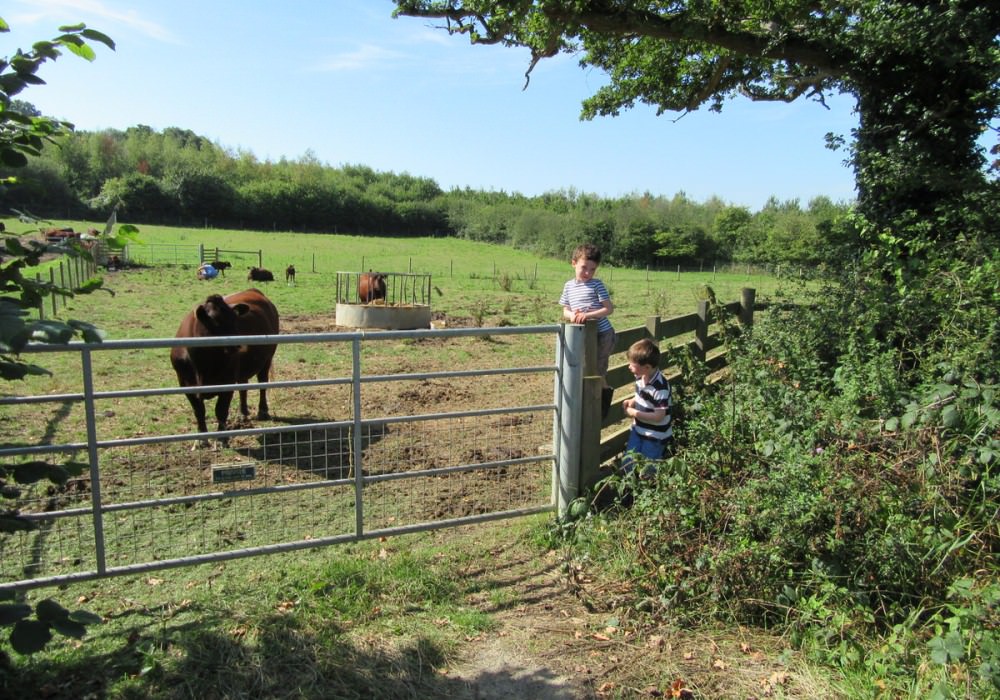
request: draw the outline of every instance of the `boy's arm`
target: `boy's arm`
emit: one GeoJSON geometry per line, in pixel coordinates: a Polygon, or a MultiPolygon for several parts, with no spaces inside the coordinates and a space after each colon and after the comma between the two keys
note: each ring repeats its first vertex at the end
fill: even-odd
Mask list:
{"type": "Polygon", "coordinates": [[[597,319],[609,316],[614,310],[613,304],[610,299],[603,300],[601,308],[587,311],[578,312],[583,320],[578,322],[583,322],[589,319],[597,319]]]}
{"type": "Polygon", "coordinates": [[[666,408],[657,408],[651,411],[641,411],[630,406],[626,408],[626,414],[639,420],[652,423],[659,423],[666,415],[666,408]]]}

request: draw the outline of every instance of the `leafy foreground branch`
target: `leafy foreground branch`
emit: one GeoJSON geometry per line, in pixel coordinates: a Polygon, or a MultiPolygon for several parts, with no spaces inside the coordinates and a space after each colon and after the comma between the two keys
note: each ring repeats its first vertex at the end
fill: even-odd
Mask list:
{"type": "MultiPolygon", "coordinates": [[[[100,342],[101,334],[92,324],[74,320],[33,320],[31,316],[47,297],[54,295],[69,297],[102,289],[103,280],[95,275],[74,288],[31,278],[24,273],[38,266],[46,254],[93,261],[92,253],[78,242],[54,245],[2,231],[0,239],[0,380],[11,381],[49,372],[42,367],[24,361],[19,355],[30,342],[67,343],[79,336],[86,342],[100,342]]],[[[30,156],[38,155],[45,143],[55,143],[57,138],[72,131],[72,123],[28,113],[13,98],[30,85],[45,84],[36,73],[44,63],[56,60],[64,49],[89,61],[96,57],[88,39],[114,49],[114,42],[104,34],[81,25],[60,27],[60,34],[51,40],[35,42],[30,51],[17,50],[13,56],[0,59],[0,163],[7,167],[24,168],[30,156]]],[[[83,637],[87,625],[101,621],[98,617],[83,611],[70,612],[52,600],[42,600],[34,609],[19,601],[12,592],[0,601],[0,627],[11,627],[9,646],[23,655],[38,652],[51,640],[53,631],[76,638],[83,637]]],[[[0,498],[9,501],[20,496],[20,486],[44,480],[60,485],[87,466],[69,459],[61,464],[44,461],[0,463],[0,498]]],[[[17,511],[0,503],[0,534],[32,529],[36,525],[20,517],[17,511]]],[[[137,232],[133,226],[121,226],[117,235],[112,235],[110,222],[104,236],[106,244],[119,248],[137,232]]],[[[0,184],[17,192],[18,178],[7,177],[0,184]]],[[[0,34],[10,31],[7,22],[0,17],[0,34]]],[[[6,652],[0,647],[0,664],[7,665],[6,652]]],[[[2,447],[10,447],[13,437],[5,437],[2,447]]]]}
{"type": "Polygon", "coordinates": [[[682,449],[659,470],[655,484],[611,482],[634,499],[631,509],[592,513],[561,526],[572,537],[574,557],[630,583],[627,594],[608,604],[621,617],[658,624],[697,624],[711,618],[780,630],[791,644],[841,671],[848,696],[986,697],[1000,692],[1000,595],[997,555],[1000,539],[996,518],[1000,504],[1000,397],[996,361],[1000,339],[994,305],[1000,294],[995,255],[965,274],[943,277],[939,289],[926,293],[922,343],[909,342],[899,305],[878,299],[878,287],[853,278],[828,290],[820,303],[809,309],[777,303],[734,348],[731,376],[719,385],[683,386],[682,449]]]}

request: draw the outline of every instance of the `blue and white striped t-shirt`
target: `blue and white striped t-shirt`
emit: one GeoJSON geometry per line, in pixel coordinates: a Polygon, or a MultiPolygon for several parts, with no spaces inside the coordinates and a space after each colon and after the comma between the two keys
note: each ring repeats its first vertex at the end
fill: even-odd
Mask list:
{"type": "Polygon", "coordinates": [[[643,437],[662,440],[672,437],[672,391],[669,383],[658,369],[650,378],[649,383],[644,383],[641,378],[636,380],[635,387],[635,395],[633,407],[639,411],[650,412],[660,408],[666,409],[664,417],[660,423],[650,423],[634,419],[633,429],[643,437]]]}
{"type": "MultiPolygon", "coordinates": [[[[603,308],[604,302],[610,299],[610,295],[603,283],[599,279],[593,278],[586,281],[579,281],[574,278],[565,283],[559,302],[560,306],[567,307],[574,311],[591,311],[603,308]]],[[[597,332],[601,333],[614,330],[610,321],[606,316],[598,319],[597,332]]]]}

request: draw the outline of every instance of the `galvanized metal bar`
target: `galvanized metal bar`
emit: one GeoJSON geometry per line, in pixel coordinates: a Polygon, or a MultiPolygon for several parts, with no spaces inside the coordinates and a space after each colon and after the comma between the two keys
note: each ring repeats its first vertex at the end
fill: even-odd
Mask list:
{"type": "Polygon", "coordinates": [[[85,350],[81,355],[85,400],[85,409],[88,443],[88,458],[90,469],[92,513],[92,523],[95,540],[95,558],[98,573],[103,573],[106,569],[106,555],[104,537],[100,474],[99,455],[96,430],[96,413],[93,396],[94,391],[92,359],[89,351],[85,350]]]}
{"type": "Polygon", "coordinates": [[[527,516],[552,511],[551,505],[516,509],[390,528],[376,529],[360,535],[341,535],[315,538],[304,540],[187,557],[174,558],[134,565],[109,567],[102,573],[94,571],[52,576],[9,582],[0,582],[0,592],[26,590],[50,586],[59,586],[113,576],[134,575],[173,568],[240,559],[271,554],[283,553],[385,537],[402,535],[527,516]]]}
{"type": "Polygon", "coordinates": [[[583,372],[585,347],[584,326],[576,324],[564,324],[564,334],[566,341],[561,384],[559,389],[563,408],[560,425],[560,480],[558,494],[557,510],[561,514],[565,513],[569,505],[579,494],[580,437],[582,418],[583,372]]]}
{"type": "MultiPolygon", "coordinates": [[[[275,426],[189,433],[102,440],[97,440],[94,444],[99,448],[129,447],[133,446],[201,440],[288,433],[289,426],[275,426]]],[[[540,404],[514,407],[509,407],[446,413],[439,413],[365,419],[360,422],[366,427],[401,423],[428,421],[469,417],[476,417],[545,411],[554,409],[556,404],[540,404]]],[[[90,443],[75,442],[71,443],[0,448],[0,458],[25,455],[46,454],[86,450],[90,443]]],[[[319,430],[333,430],[354,426],[354,420],[295,424],[292,429],[296,431],[319,430]]]]}
{"type": "Polygon", "coordinates": [[[353,409],[353,460],[355,484],[355,500],[356,536],[361,537],[364,531],[363,520],[363,490],[364,486],[362,457],[363,449],[361,411],[361,338],[356,338],[352,343],[352,351],[353,409]]]}
{"type": "Polygon", "coordinates": [[[21,350],[21,354],[80,351],[86,347],[92,351],[109,351],[182,347],[212,347],[217,346],[349,342],[359,339],[399,340],[406,339],[525,335],[559,332],[560,324],[547,325],[433,329],[358,331],[323,333],[234,336],[216,337],[106,340],[99,343],[88,343],[76,341],[65,344],[30,344],[21,350]]]}

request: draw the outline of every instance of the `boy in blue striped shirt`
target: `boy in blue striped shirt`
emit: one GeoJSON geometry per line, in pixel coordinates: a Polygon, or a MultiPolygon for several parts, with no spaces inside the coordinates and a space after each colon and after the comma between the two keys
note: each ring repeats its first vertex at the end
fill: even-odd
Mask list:
{"type": "Polygon", "coordinates": [[[625,413],[633,419],[622,465],[624,473],[630,473],[635,467],[635,455],[641,455],[647,463],[643,471],[642,478],[652,478],[656,471],[655,462],[664,458],[672,446],[672,393],[670,385],[659,369],[660,351],[650,339],[643,339],[633,344],[627,352],[628,366],[635,378],[635,396],[622,402],[625,413]]]}
{"type": "Polygon", "coordinates": [[[614,309],[608,290],[600,279],[593,277],[601,261],[601,250],[593,244],[581,244],[573,251],[571,262],[575,273],[574,278],[565,283],[559,302],[563,307],[563,317],[568,321],[575,324],[582,324],[591,319],[598,320],[597,369],[603,383],[602,396],[602,415],[606,417],[613,395],[613,390],[607,383],[606,378],[610,358],[616,342],[616,334],[608,317],[614,309]]]}

